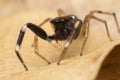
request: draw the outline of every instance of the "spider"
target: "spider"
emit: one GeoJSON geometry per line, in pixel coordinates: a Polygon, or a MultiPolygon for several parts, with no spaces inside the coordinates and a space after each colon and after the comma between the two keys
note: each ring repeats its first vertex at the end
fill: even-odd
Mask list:
{"type": "Polygon", "coordinates": [[[37,25],[36,25],[32,23],[28,23],[23,26],[20,31],[19,37],[18,37],[15,51],[19,59],[23,65],[26,71],[28,70],[28,69],[24,62],[19,53],[19,49],[23,40],[23,38],[27,28],[28,28],[35,33],[34,41],[35,53],[39,56],[49,64],[50,64],[50,61],[49,61],[44,57],[38,53],[38,37],[42,38],[42,39],[47,41],[55,46],[55,45],[57,45],[58,41],[66,41],[64,45],[64,47],[60,53],[61,54],[59,59],[57,63],[59,65],[61,60],[63,59],[66,52],[69,46],[74,39],[78,38],[79,35],[82,34],[84,38],[84,40],[80,53],[81,56],[82,54],[87,41],[89,32],[89,23],[91,19],[93,19],[101,22],[105,24],[105,28],[106,28],[107,35],[110,41],[112,41],[112,39],[110,35],[106,21],[99,18],[95,16],[94,17],[94,13],[98,13],[102,14],[111,15],[114,17],[117,28],[120,34],[120,31],[117,19],[115,13],[99,11],[97,10],[92,11],[87,15],[83,21],[78,18],[77,16],[73,15],[66,15],[62,9],[58,9],[57,11],[58,15],[59,16],[52,19],[50,18],[45,19],[41,24],[37,25]],[[54,25],[50,27],[54,30],[55,33],[52,35],[47,35],[47,33],[40,27],[46,23],[46,22],[50,22],[51,25],[54,25]],[[56,44],[55,44],[54,42],[56,42],[56,44]],[[84,29],[81,29],[82,28],[84,29]]]}

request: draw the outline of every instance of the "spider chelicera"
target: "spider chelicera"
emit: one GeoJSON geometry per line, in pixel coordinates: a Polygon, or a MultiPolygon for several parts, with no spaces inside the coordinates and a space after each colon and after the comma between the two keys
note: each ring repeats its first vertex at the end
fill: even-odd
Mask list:
{"type": "Polygon", "coordinates": [[[21,29],[20,32],[17,42],[16,48],[15,51],[18,57],[26,70],[28,70],[28,69],[20,55],[18,51],[22,42],[23,38],[27,28],[28,28],[35,33],[34,41],[35,53],[43,59],[49,64],[51,63],[45,58],[38,53],[38,37],[42,38],[42,39],[47,41],[52,44],[55,45],[53,41],[56,41],[57,44],[57,41],[61,41],[66,40],[66,42],[64,46],[64,47],[60,53],[61,54],[57,64],[59,65],[61,60],[63,59],[66,52],[68,48],[68,47],[74,39],[76,39],[81,33],[82,32],[85,39],[84,40],[80,54],[81,56],[82,54],[82,53],[86,44],[88,38],[89,30],[89,23],[91,19],[94,19],[101,22],[105,24],[106,32],[107,30],[107,35],[110,41],[112,41],[112,39],[110,35],[106,21],[99,18],[95,16],[94,17],[94,13],[98,13],[102,14],[111,15],[114,17],[116,25],[117,25],[117,28],[120,34],[120,31],[117,19],[115,13],[99,11],[97,10],[92,11],[87,15],[83,21],[78,18],[77,16],[73,15],[67,15],[60,9],[58,9],[58,17],[52,19],[50,18],[45,19],[41,24],[37,25],[30,23],[25,24],[21,29]],[[52,27],[55,33],[54,34],[49,36],[45,31],[41,28],[40,27],[47,22],[49,22],[47,21],[51,22],[49,23],[55,27],[52,27]],[[83,28],[82,30],[80,29],[83,28]]]}

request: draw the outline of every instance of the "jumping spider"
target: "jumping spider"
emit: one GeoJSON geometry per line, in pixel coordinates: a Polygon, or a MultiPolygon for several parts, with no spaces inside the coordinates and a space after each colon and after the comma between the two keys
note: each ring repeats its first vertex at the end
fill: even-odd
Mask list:
{"type": "Polygon", "coordinates": [[[73,15],[65,15],[65,13],[60,9],[58,9],[58,17],[52,19],[48,18],[41,23],[42,24],[37,25],[30,23],[25,24],[21,29],[20,32],[17,42],[16,48],[15,51],[18,57],[26,70],[28,70],[28,69],[25,64],[18,51],[22,42],[23,38],[27,28],[28,28],[35,33],[36,37],[35,35],[34,39],[35,53],[43,59],[48,63],[50,64],[50,62],[45,58],[38,53],[38,37],[42,38],[44,40],[48,41],[50,43],[56,45],[52,42],[55,41],[66,40],[66,42],[63,49],[62,50],[60,54],[61,54],[57,64],[60,64],[60,62],[63,58],[66,52],[68,47],[71,43],[72,41],[78,37],[80,32],[84,32],[84,35],[83,35],[85,39],[83,43],[82,48],[80,54],[81,56],[82,54],[82,53],[86,44],[88,38],[89,30],[89,23],[91,19],[94,19],[101,22],[105,24],[106,32],[107,30],[107,35],[110,41],[112,41],[112,39],[110,35],[106,21],[99,18],[95,16],[94,17],[94,13],[98,13],[102,14],[111,15],[114,17],[116,25],[117,25],[117,28],[120,34],[120,32],[118,23],[115,13],[99,11],[97,10],[92,11],[87,15],[83,21],[78,18],[77,16],[73,15]],[[52,35],[48,36],[46,32],[41,28],[40,27],[47,22],[48,22],[49,20],[50,24],[54,26],[55,27],[52,27],[55,33],[52,35]],[[81,27],[84,27],[84,31],[81,31],[81,27]]]}

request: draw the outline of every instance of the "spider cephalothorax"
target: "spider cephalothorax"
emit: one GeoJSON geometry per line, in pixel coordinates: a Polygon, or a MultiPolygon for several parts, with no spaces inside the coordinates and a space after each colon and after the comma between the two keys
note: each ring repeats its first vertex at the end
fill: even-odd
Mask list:
{"type": "MultiPolygon", "coordinates": [[[[71,33],[75,28],[74,28],[76,21],[78,21],[77,17],[73,15],[70,15],[62,17],[57,17],[51,20],[51,22],[54,26],[55,30],[55,34],[51,36],[49,36],[49,38],[57,40],[66,40],[71,33]]],[[[77,33],[76,32],[76,34],[77,34],[77,33]]]]}

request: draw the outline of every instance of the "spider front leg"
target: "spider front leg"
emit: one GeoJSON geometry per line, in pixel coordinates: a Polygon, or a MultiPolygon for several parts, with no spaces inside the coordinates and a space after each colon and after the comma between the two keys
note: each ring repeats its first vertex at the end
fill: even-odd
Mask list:
{"type": "MultiPolygon", "coordinates": [[[[38,37],[35,33],[33,44],[31,45],[35,48],[35,52],[38,56],[39,55],[38,52],[38,37]]],[[[44,25],[45,23],[49,22],[50,23],[50,27],[51,27],[53,31],[55,30],[53,24],[51,24],[50,20],[51,22],[51,18],[48,18],[46,19],[41,23],[37,26],[40,27],[44,25]]],[[[50,43],[56,48],[60,47],[59,46],[59,44],[58,46],[54,40],[53,39],[50,43]]]]}
{"type": "Polygon", "coordinates": [[[78,30],[77,29],[80,29],[81,25],[82,25],[82,21],[80,20],[76,22],[74,29],[70,35],[69,35],[67,40],[65,44],[60,53],[61,54],[57,63],[59,65],[61,60],[63,59],[66,53],[69,46],[72,42],[73,40],[79,32],[77,32],[78,30]],[[79,28],[78,28],[78,27],[79,27],[79,28]]]}
{"type": "Polygon", "coordinates": [[[89,22],[88,21],[84,21],[83,24],[82,28],[83,27],[85,27],[85,33],[83,30],[84,34],[84,41],[81,49],[80,56],[84,55],[82,54],[87,41],[89,33],[89,22]]]}
{"type": "MultiPolygon", "coordinates": [[[[38,53],[38,37],[35,33],[33,44],[32,45],[35,49],[35,53],[38,53]]],[[[37,26],[40,27],[44,25],[46,23],[52,19],[48,18],[46,19],[41,23],[37,26]]],[[[51,25],[53,24],[50,24],[52,29],[53,29],[55,28],[51,25]]]]}
{"type": "MultiPolygon", "coordinates": [[[[28,28],[33,31],[36,35],[45,40],[48,40],[48,37],[45,31],[41,28],[40,29],[37,25],[30,23],[25,24],[22,28],[21,27],[20,33],[18,38],[16,47],[15,51],[17,55],[17,57],[18,57],[20,61],[23,65],[26,71],[28,70],[28,69],[23,60],[19,53],[19,51],[18,51],[20,47],[23,40],[23,38],[27,28],[28,28]]],[[[48,63],[50,63],[48,60],[39,54],[37,52],[38,55],[48,63]]]]}

